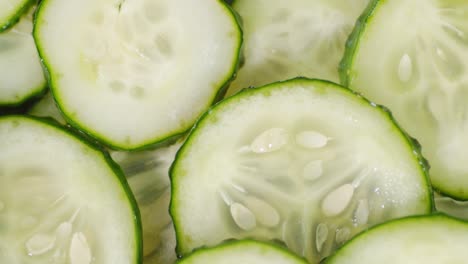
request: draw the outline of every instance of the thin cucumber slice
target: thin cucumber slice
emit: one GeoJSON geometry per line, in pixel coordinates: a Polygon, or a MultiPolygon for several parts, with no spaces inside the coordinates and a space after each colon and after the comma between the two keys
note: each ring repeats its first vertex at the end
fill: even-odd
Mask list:
{"type": "Polygon", "coordinates": [[[223,1],[213,0],[191,1],[187,0],[155,1],[148,0],[122,1],[107,0],[103,1],[85,0],[62,1],[58,0],[43,0],[37,13],[34,35],[40,54],[50,74],[50,86],[59,107],[70,124],[91,135],[111,147],[124,150],[138,149],[159,143],[182,134],[191,127],[200,114],[222,95],[224,88],[236,71],[242,39],[241,31],[235,15],[223,1]]]}
{"type": "Polygon", "coordinates": [[[247,237],[264,240],[281,240],[293,251],[316,263],[348,239],[366,228],[390,219],[408,215],[428,213],[432,208],[432,199],[430,186],[426,177],[426,166],[417,146],[394,122],[388,111],[370,102],[349,90],[329,82],[298,78],[289,81],[272,84],[256,89],[248,89],[222,102],[205,114],[197,124],[179,151],[171,169],[172,189],[171,212],[176,230],[178,254],[184,255],[201,246],[211,246],[229,238],[241,239],[247,237]]]}
{"type": "MultiPolygon", "coordinates": [[[[34,9],[32,7],[30,12],[21,18],[20,22],[7,31],[0,33],[0,107],[7,107],[17,106],[23,103],[29,99],[38,95],[45,91],[47,84],[37,50],[32,35],[33,24],[32,17],[34,9]]],[[[2,6],[0,0],[0,7],[2,6]]]]}
{"type": "Polygon", "coordinates": [[[240,241],[234,241],[226,242],[221,245],[211,248],[200,249],[187,257],[177,262],[179,264],[232,264],[245,263],[268,264],[307,264],[307,262],[283,248],[262,242],[250,240],[242,240],[240,241]]]}
{"type": "Polygon", "coordinates": [[[468,220],[468,201],[458,201],[448,197],[436,194],[434,198],[436,210],[438,211],[461,219],[468,220]]]}
{"type": "Polygon", "coordinates": [[[294,0],[285,2],[281,0],[235,0],[232,7],[239,13],[243,21],[245,43],[244,47],[245,63],[228,90],[227,95],[231,95],[246,87],[262,85],[299,76],[318,78],[338,82],[339,78],[338,71],[339,62],[343,55],[345,43],[359,15],[364,9],[369,0],[294,0]]]}
{"type": "Polygon", "coordinates": [[[66,122],[63,116],[57,106],[51,93],[50,92],[45,95],[28,110],[28,114],[33,116],[42,117],[47,117],[52,118],[62,124],[66,124],[66,122]]]}
{"type": "Polygon", "coordinates": [[[402,126],[423,145],[423,153],[431,165],[431,180],[434,188],[447,195],[460,200],[468,200],[468,156],[466,152],[468,145],[468,110],[466,102],[468,98],[468,2],[451,0],[377,1],[372,2],[355,29],[349,41],[341,70],[343,84],[362,93],[373,101],[388,106],[402,126]]]}
{"type": "Polygon", "coordinates": [[[0,32],[4,31],[12,26],[17,23],[21,16],[27,11],[31,4],[38,2],[34,0],[0,0],[0,32]]]}
{"type": "Polygon", "coordinates": [[[170,264],[175,262],[177,258],[175,251],[176,241],[175,233],[171,219],[168,211],[170,198],[170,184],[168,171],[170,166],[173,161],[177,151],[181,145],[181,141],[170,146],[153,150],[134,152],[127,152],[117,151],[111,153],[112,158],[121,166],[125,174],[137,201],[141,214],[143,230],[143,246],[144,264],[170,264]]]}
{"type": "Polygon", "coordinates": [[[100,263],[105,264],[141,264],[141,228],[139,212],[130,190],[121,171],[108,155],[86,143],[58,126],[40,120],[22,116],[0,116],[0,204],[0,263],[19,264],[65,263],[78,264],[100,263]]]}
{"type": "Polygon", "coordinates": [[[325,264],[370,264],[381,263],[404,264],[430,264],[453,263],[465,263],[468,258],[468,252],[465,247],[468,242],[468,222],[463,221],[440,214],[427,216],[411,217],[392,221],[381,225],[361,234],[349,242],[332,256],[325,261],[325,264]]]}

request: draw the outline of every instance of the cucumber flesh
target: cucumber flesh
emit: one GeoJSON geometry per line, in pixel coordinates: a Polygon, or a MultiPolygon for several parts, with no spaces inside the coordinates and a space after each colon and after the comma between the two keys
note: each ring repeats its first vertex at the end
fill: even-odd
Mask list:
{"type": "Polygon", "coordinates": [[[245,263],[268,264],[306,264],[306,261],[293,254],[286,249],[262,242],[250,240],[242,240],[240,241],[235,241],[227,242],[212,248],[201,249],[186,257],[177,262],[179,264],[230,264],[245,263]]]}
{"type": "Polygon", "coordinates": [[[369,102],[351,91],[335,84],[322,81],[299,78],[266,86],[256,89],[248,89],[224,101],[213,108],[201,118],[179,151],[171,169],[172,189],[171,212],[176,230],[178,255],[184,255],[201,246],[211,246],[229,238],[241,239],[246,237],[264,240],[281,240],[291,249],[315,264],[345,241],[366,228],[390,219],[408,215],[428,213],[432,208],[432,197],[423,160],[415,143],[403,133],[386,110],[369,102]]]}
{"type": "Polygon", "coordinates": [[[368,264],[381,263],[404,264],[410,263],[415,264],[465,263],[468,258],[468,253],[465,246],[468,242],[468,223],[463,221],[440,214],[441,215],[432,215],[406,218],[392,221],[379,226],[363,233],[347,243],[332,256],[328,258],[325,264],[368,264]]]}
{"type": "Polygon", "coordinates": [[[56,125],[24,116],[2,116],[0,120],[0,203],[0,263],[19,264],[42,264],[59,263],[84,264],[99,263],[118,264],[141,263],[141,227],[138,209],[123,175],[109,156],[56,125]]]}
{"type": "Polygon", "coordinates": [[[69,123],[113,148],[124,150],[135,150],[159,143],[180,135],[190,128],[201,113],[213,103],[236,71],[242,38],[238,23],[230,8],[222,1],[203,0],[199,1],[178,0],[154,1],[149,0],[115,1],[74,0],[65,2],[58,0],[43,0],[37,13],[34,34],[38,49],[51,78],[50,84],[54,97],[69,123]]]}
{"type": "Polygon", "coordinates": [[[19,23],[10,29],[1,33],[0,34],[0,106],[17,106],[31,98],[45,91],[47,85],[38,53],[32,35],[33,24],[32,15],[35,8],[31,8],[30,12],[22,17],[19,23]]]}
{"type": "Polygon", "coordinates": [[[33,0],[0,0],[0,32],[6,30],[15,24],[32,3],[36,1],[33,0]]]}
{"type": "Polygon", "coordinates": [[[447,1],[443,0],[429,1],[421,0],[411,1],[397,0],[395,1],[374,1],[362,17],[351,38],[342,65],[342,78],[345,85],[363,94],[372,100],[387,106],[404,128],[422,144],[424,155],[431,165],[431,180],[434,188],[448,196],[461,200],[468,200],[468,156],[466,152],[468,145],[468,123],[467,119],[468,111],[466,102],[468,98],[468,1],[447,1]]]}
{"type": "Polygon", "coordinates": [[[245,42],[244,47],[245,63],[228,90],[227,95],[231,95],[244,88],[263,85],[277,81],[284,80],[298,76],[325,79],[335,82],[339,82],[338,68],[339,62],[343,55],[345,42],[359,15],[364,9],[369,0],[357,0],[353,1],[339,0],[296,0],[285,2],[281,0],[236,0],[232,7],[242,16],[245,42]]]}

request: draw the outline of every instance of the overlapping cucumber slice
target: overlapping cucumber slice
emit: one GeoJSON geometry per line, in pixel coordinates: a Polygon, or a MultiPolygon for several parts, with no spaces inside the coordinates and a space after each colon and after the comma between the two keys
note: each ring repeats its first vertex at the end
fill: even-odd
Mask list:
{"type": "Polygon", "coordinates": [[[61,128],[53,124],[33,118],[21,116],[2,116],[0,120],[0,202],[0,263],[19,264],[63,263],[80,264],[100,263],[105,264],[118,264],[141,263],[141,232],[140,217],[137,206],[123,175],[109,156],[61,128]]]}
{"type": "Polygon", "coordinates": [[[466,245],[468,242],[468,223],[461,220],[438,214],[439,215],[411,217],[392,221],[366,231],[349,242],[332,256],[325,261],[325,264],[370,264],[381,263],[404,264],[410,263],[415,264],[465,263],[468,256],[466,249],[466,245]]]}
{"type": "Polygon", "coordinates": [[[207,248],[198,250],[189,256],[177,262],[179,264],[230,264],[245,263],[268,264],[306,264],[307,262],[283,248],[274,245],[252,240],[243,240],[239,241],[234,241],[226,242],[221,245],[211,248],[207,248]]]}
{"type": "MultiPolygon", "coordinates": [[[[20,22],[13,27],[6,31],[0,32],[0,107],[8,107],[17,106],[23,103],[29,99],[40,94],[45,90],[47,85],[38,53],[32,36],[33,24],[32,18],[35,6],[28,13],[21,17],[20,22]]],[[[0,14],[4,9],[4,5],[9,6],[9,4],[2,4],[0,0],[0,14]]]]}
{"type": "Polygon", "coordinates": [[[258,86],[299,76],[303,76],[330,80],[339,82],[338,68],[339,62],[343,55],[346,40],[351,32],[356,20],[370,0],[357,0],[353,1],[341,0],[295,0],[286,2],[281,0],[235,0],[232,7],[242,16],[245,43],[244,47],[245,63],[239,71],[238,75],[228,90],[228,95],[234,94],[241,89],[253,86],[258,86]]]}
{"type": "Polygon", "coordinates": [[[344,242],[363,230],[390,219],[408,215],[429,213],[432,208],[431,190],[426,175],[427,165],[420,155],[418,145],[401,130],[387,111],[347,89],[328,82],[298,78],[289,81],[272,84],[256,89],[249,89],[223,101],[204,115],[179,151],[171,170],[172,187],[171,214],[176,228],[178,253],[184,255],[201,246],[211,246],[229,238],[251,238],[282,241],[293,251],[316,263],[344,242]]]}
{"type": "Polygon", "coordinates": [[[204,0],[200,1],[177,0],[165,1],[138,0],[134,1],[115,1],[73,0],[64,2],[59,0],[43,0],[37,13],[34,35],[41,56],[50,74],[50,83],[54,97],[69,123],[112,147],[125,150],[143,148],[180,135],[190,128],[201,113],[220,97],[237,68],[242,36],[236,17],[223,1],[204,0]]]}
{"type": "Polygon", "coordinates": [[[0,0],[0,32],[6,30],[12,26],[17,23],[20,18],[27,10],[31,5],[38,1],[32,0],[0,0]]]}
{"type": "Polygon", "coordinates": [[[468,144],[468,110],[466,102],[468,98],[468,2],[464,1],[441,0],[429,1],[420,0],[412,1],[394,0],[396,1],[373,1],[361,19],[350,40],[342,66],[342,78],[344,84],[362,93],[369,98],[390,108],[396,118],[409,133],[417,138],[423,146],[423,153],[428,159],[431,166],[431,180],[435,188],[446,195],[462,200],[468,200],[468,156],[466,152],[468,144]]]}

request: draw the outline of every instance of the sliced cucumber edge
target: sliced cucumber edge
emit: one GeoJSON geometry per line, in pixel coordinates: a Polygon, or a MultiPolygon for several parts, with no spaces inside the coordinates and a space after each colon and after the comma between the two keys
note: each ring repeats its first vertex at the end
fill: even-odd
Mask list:
{"type": "MultiPolygon", "coordinates": [[[[174,194],[177,186],[178,186],[176,174],[177,174],[177,166],[181,157],[184,156],[185,149],[190,145],[194,137],[197,137],[198,132],[197,128],[204,125],[205,121],[213,110],[224,104],[242,97],[257,90],[266,90],[277,85],[287,82],[321,82],[333,86],[333,89],[341,89],[355,96],[365,104],[369,105],[383,113],[393,125],[393,127],[406,143],[407,147],[412,151],[414,159],[420,166],[420,171],[424,178],[428,195],[427,199],[428,203],[427,213],[432,213],[436,211],[435,207],[433,191],[428,172],[430,167],[427,161],[423,156],[421,152],[421,146],[418,141],[405,132],[397,122],[389,109],[384,106],[372,102],[359,93],[343,86],[327,80],[315,79],[304,77],[296,77],[296,78],[272,83],[262,86],[243,89],[234,95],[225,99],[210,107],[198,120],[190,130],[185,141],[177,152],[169,170],[169,174],[171,185],[171,193],[174,194]]],[[[181,241],[183,241],[181,231],[181,226],[178,222],[178,218],[175,212],[173,211],[176,206],[177,202],[175,195],[171,195],[169,210],[173,222],[177,240],[176,249],[177,256],[181,257],[188,254],[187,249],[183,248],[181,241]]]]}
{"type": "Polygon", "coordinates": [[[14,14],[6,19],[7,20],[2,23],[4,24],[0,24],[0,33],[1,33],[5,31],[15,25],[20,19],[23,14],[37,2],[36,0],[24,0],[22,5],[16,10],[15,10],[14,14]]]}
{"type": "MultiPolygon", "coordinates": [[[[162,147],[169,145],[187,133],[200,117],[198,117],[186,128],[176,131],[170,132],[166,135],[143,142],[137,145],[128,146],[109,139],[100,133],[94,132],[92,128],[72,118],[72,115],[66,111],[60,103],[62,101],[57,91],[55,79],[61,78],[53,73],[53,67],[50,67],[48,60],[43,51],[38,30],[38,25],[41,20],[42,9],[46,7],[48,0],[41,0],[38,5],[34,17],[33,37],[43,66],[46,78],[50,88],[51,93],[55,100],[59,109],[67,123],[79,130],[88,136],[102,143],[111,149],[115,150],[132,151],[136,151],[162,147]]],[[[241,62],[243,41],[243,31],[240,18],[228,3],[222,0],[217,0],[231,18],[236,27],[237,38],[238,42],[235,57],[237,58],[234,62],[226,76],[220,83],[219,88],[213,94],[208,103],[204,108],[208,108],[222,99],[227,91],[229,85],[235,78],[241,62]]]]}

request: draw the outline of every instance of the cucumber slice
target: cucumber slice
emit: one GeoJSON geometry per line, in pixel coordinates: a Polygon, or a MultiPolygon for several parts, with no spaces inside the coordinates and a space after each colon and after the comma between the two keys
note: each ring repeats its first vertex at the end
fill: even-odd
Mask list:
{"type": "Polygon", "coordinates": [[[424,146],[423,153],[428,159],[431,166],[431,178],[434,188],[447,195],[462,200],[468,200],[468,156],[466,152],[468,145],[468,128],[466,100],[468,99],[468,24],[468,1],[439,0],[433,1],[418,0],[412,1],[397,0],[393,1],[373,1],[365,13],[361,18],[350,39],[342,65],[342,83],[362,93],[373,101],[388,106],[402,126],[424,146]]]}
{"type": "Polygon", "coordinates": [[[242,16],[245,42],[244,49],[245,63],[239,71],[238,75],[229,88],[227,95],[231,95],[246,87],[263,85],[280,80],[284,80],[298,76],[314,77],[339,82],[338,70],[339,62],[343,55],[345,42],[354,25],[358,16],[364,9],[369,0],[294,0],[285,2],[281,0],[235,0],[232,7],[242,16]]]}
{"type": "MultiPolygon", "coordinates": [[[[20,22],[7,31],[0,33],[0,107],[7,107],[17,106],[23,103],[29,99],[38,95],[45,91],[47,84],[43,71],[39,56],[32,35],[33,24],[32,19],[34,8],[31,8],[31,12],[21,18],[20,22]]],[[[2,5],[0,0],[0,11],[2,5]]]]}
{"type": "Polygon", "coordinates": [[[379,226],[361,234],[349,242],[326,261],[325,264],[370,264],[381,263],[404,264],[410,263],[415,264],[465,263],[468,258],[468,253],[465,246],[468,242],[468,223],[463,221],[440,214],[438,215],[411,217],[392,221],[379,226]]]}
{"type": "Polygon", "coordinates": [[[175,251],[176,241],[174,228],[168,211],[170,198],[170,184],[168,172],[175,155],[182,142],[178,142],[170,146],[153,150],[134,152],[122,152],[120,151],[111,153],[112,157],[122,168],[128,180],[130,187],[135,195],[141,214],[142,219],[143,233],[144,264],[167,264],[174,263],[177,258],[175,251]]]}
{"type": "Polygon", "coordinates": [[[172,187],[171,213],[176,230],[178,255],[183,255],[200,246],[212,246],[228,238],[239,239],[249,237],[264,240],[281,240],[293,251],[316,263],[349,238],[372,225],[397,217],[430,212],[432,207],[431,191],[426,176],[426,166],[417,146],[394,122],[391,116],[384,108],[377,106],[349,90],[329,82],[298,78],[289,81],[276,83],[256,89],[247,89],[217,105],[203,116],[179,151],[171,169],[172,187]]]}
{"type": "Polygon", "coordinates": [[[80,264],[102,263],[117,264],[141,263],[141,229],[139,212],[133,197],[122,173],[109,156],[56,125],[28,117],[16,116],[2,116],[0,120],[0,202],[0,263],[19,264],[63,263],[80,264]]]}
{"type": "Polygon", "coordinates": [[[45,95],[28,110],[28,114],[39,117],[47,117],[52,118],[58,122],[62,124],[66,124],[66,122],[57,106],[51,93],[48,93],[45,95]]]}
{"type": "Polygon", "coordinates": [[[434,198],[436,210],[438,211],[461,219],[468,220],[468,201],[458,201],[451,198],[436,194],[434,198]]]}
{"type": "Polygon", "coordinates": [[[15,24],[23,14],[30,6],[32,4],[36,2],[35,0],[0,0],[0,32],[1,32],[9,28],[15,24]]]}
{"type": "Polygon", "coordinates": [[[230,264],[245,263],[268,264],[306,264],[307,262],[283,248],[262,242],[250,240],[244,240],[240,241],[235,241],[227,242],[213,248],[200,249],[196,251],[188,257],[184,258],[177,262],[179,264],[230,264]]]}
{"type": "Polygon", "coordinates": [[[192,126],[198,116],[215,101],[236,70],[242,38],[240,28],[232,11],[224,2],[211,0],[195,1],[179,0],[154,2],[150,0],[122,1],[106,0],[102,1],[86,0],[61,1],[57,0],[43,0],[37,13],[34,35],[40,54],[50,74],[50,84],[54,97],[69,123],[114,148],[126,150],[143,148],[182,134],[192,126]]]}

